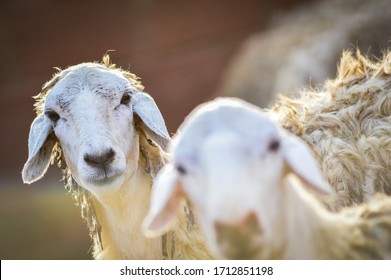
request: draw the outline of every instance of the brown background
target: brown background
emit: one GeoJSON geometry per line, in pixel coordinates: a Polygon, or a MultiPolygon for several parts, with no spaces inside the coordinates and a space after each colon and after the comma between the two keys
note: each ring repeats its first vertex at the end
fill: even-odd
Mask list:
{"type": "Polygon", "coordinates": [[[210,98],[218,83],[224,68],[243,40],[253,33],[265,29],[273,15],[292,9],[304,0],[228,0],[168,1],[146,0],[125,1],[79,0],[37,0],[33,1],[11,0],[1,0],[0,5],[0,125],[1,132],[0,159],[0,259],[79,259],[90,258],[90,242],[86,228],[81,221],[79,210],[65,191],[59,181],[61,173],[53,166],[43,180],[30,186],[22,185],[20,172],[27,157],[27,140],[29,127],[34,117],[32,96],[38,93],[41,87],[54,73],[53,67],[65,67],[82,62],[99,60],[106,51],[115,49],[110,54],[114,63],[135,73],[141,77],[146,89],[155,99],[165,117],[170,132],[174,133],[186,114],[198,104],[210,98]]]}

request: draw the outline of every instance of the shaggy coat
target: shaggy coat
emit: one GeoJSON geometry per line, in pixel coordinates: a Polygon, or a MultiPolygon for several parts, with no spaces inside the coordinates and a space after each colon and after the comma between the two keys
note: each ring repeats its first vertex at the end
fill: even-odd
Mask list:
{"type": "Polygon", "coordinates": [[[335,190],[330,207],[338,210],[342,207],[367,201],[376,192],[391,194],[391,117],[391,53],[386,54],[382,60],[374,62],[357,53],[355,58],[351,52],[345,52],[342,57],[336,79],[327,81],[322,91],[312,90],[303,91],[298,99],[280,96],[278,103],[270,110],[265,110],[271,113],[281,126],[303,139],[311,148],[321,167],[323,173],[328,182],[335,190]]]}

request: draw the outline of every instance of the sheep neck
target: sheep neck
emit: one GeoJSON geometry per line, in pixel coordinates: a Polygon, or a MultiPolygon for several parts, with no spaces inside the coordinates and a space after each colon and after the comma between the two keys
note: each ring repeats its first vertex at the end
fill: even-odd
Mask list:
{"type": "Polygon", "coordinates": [[[345,253],[349,244],[350,225],[348,224],[336,214],[330,212],[311,194],[303,188],[302,183],[296,178],[287,178],[284,183],[286,190],[286,219],[287,227],[285,239],[286,239],[286,249],[284,255],[284,259],[340,259],[349,258],[345,253]]]}
{"type": "Polygon", "coordinates": [[[143,219],[146,215],[149,207],[149,202],[151,186],[151,177],[141,168],[137,168],[130,180],[126,181],[119,191],[103,201],[93,197],[93,202],[95,206],[97,218],[102,228],[101,235],[103,250],[95,244],[94,252],[95,258],[100,259],[162,259],[161,238],[150,239],[143,236],[141,226],[143,219]]]}

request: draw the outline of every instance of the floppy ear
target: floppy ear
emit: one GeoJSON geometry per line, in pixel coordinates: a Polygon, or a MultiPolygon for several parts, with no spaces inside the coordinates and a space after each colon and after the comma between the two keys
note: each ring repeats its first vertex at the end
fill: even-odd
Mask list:
{"type": "Polygon", "coordinates": [[[181,185],[179,181],[178,175],[175,171],[172,165],[166,165],[159,173],[154,182],[152,189],[150,209],[148,214],[144,220],[143,227],[145,235],[151,237],[155,237],[163,234],[169,230],[175,220],[178,209],[184,196],[181,185]]]}
{"type": "Polygon", "coordinates": [[[52,132],[52,125],[49,119],[42,113],[36,117],[31,126],[29,134],[28,145],[28,149],[29,155],[27,161],[24,166],[22,172],[22,176],[23,182],[29,184],[34,182],[40,179],[46,172],[48,168],[50,161],[52,151],[56,141],[54,134],[52,132]]]}
{"type": "Polygon", "coordinates": [[[308,187],[318,193],[323,194],[328,194],[332,191],[329,186],[325,181],[319,167],[317,162],[313,156],[312,153],[305,142],[301,139],[294,135],[289,133],[284,133],[282,143],[282,147],[285,160],[290,172],[294,173],[296,175],[305,182],[308,187]]]}
{"type": "Polygon", "coordinates": [[[142,128],[149,137],[154,140],[165,152],[170,141],[170,137],[168,132],[163,118],[160,111],[157,106],[152,97],[145,93],[141,92],[136,92],[132,97],[132,104],[134,113],[141,119],[142,123],[142,128]]]}

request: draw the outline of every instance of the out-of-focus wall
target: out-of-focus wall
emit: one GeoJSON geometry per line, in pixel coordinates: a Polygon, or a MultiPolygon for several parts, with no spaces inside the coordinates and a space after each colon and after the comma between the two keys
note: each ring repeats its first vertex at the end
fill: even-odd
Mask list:
{"type": "Polygon", "coordinates": [[[0,155],[0,258],[5,259],[53,259],[89,258],[90,243],[87,231],[80,217],[79,209],[73,205],[71,198],[65,195],[60,179],[61,175],[57,168],[52,167],[48,175],[38,183],[28,186],[23,185],[20,178],[20,172],[27,157],[27,140],[29,127],[34,117],[32,96],[38,93],[41,87],[54,73],[53,67],[65,67],[82,62],[99,60],[106,51],[116,49],[110,53],[114,63],[135,73],[141,77],[147,92],[154,96],[166,120],[170,132],[174,133],[185,116],[196,105],[210,98],[219,80],[223,69],[244,38],[255,32],[263,30],[274,13],[288,10],[304,0],[220,0],[178,1],[136,0],[132,1],[120,0],[109,1],[97,0],[2,0],[0,4],[0,155]]]}

